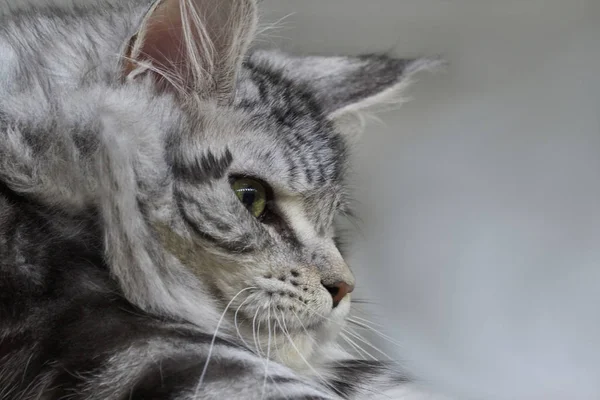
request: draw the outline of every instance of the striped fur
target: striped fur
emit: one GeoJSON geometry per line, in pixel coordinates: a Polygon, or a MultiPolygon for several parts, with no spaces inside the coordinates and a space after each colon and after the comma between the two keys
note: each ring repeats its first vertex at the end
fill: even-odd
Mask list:
{"type": "Polygon", "coordinates": [[[351,307],[349,295],[336,307],[325,285],[355,281],[335,243],[334,216],[349,211],[350,200],[346,180],[352,130],[347,123],[356,112],[397,98],[411,74],[428,65],[380,56],[348,57],[294,57],[268,50],[246,52],[256,25],[256,3],[245,0],[161,0],[106,0],[91,4],[75,0],[72,4],[16,7],[0,17],[0,295],[0,399],[337,399],[370,398],[392,388],[405,399],[420,399],[405,374],[382,362],[352,359],[335,344],[351,307]],[[267,182],[273,193],[265,219],[255,219],[231,191],[230,178],[249,175],[267,182]],[[153,28],[165,18],[174,18],[172,38],[156,34],[153,28]],[[162,50],[175,43],[187,49],[173,58],[162,50]]]}

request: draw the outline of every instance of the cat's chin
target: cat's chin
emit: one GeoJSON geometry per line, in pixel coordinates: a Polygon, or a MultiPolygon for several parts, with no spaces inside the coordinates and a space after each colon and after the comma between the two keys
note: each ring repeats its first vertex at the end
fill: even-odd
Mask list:
{"type": "Polygon", "coordinates": [[[260,317],[266,317],[268,321],[261,318],[253,319],[259,315],[253,311],[243,316],[244,312],[240,312],[237,317],[233,314],[234,320],[232,326],[231,337],[240,339],[240,344],[247,347],[262,358],[268,358],[306,375],[312,375],[315,369],[320,363],[331,359],[330,349],[335,345],[340,333],[346,325],[346,318],[349,314],[351,302],[349,296],[340,302],[338,306],[330,310],[326,315],[320,314],[318,319],[300,321],[297,315],[284,315],[274,318],[275,313],[271,314],[271,319],[267,317],[268,311],[260,313],[260,317]]]}
{"type": "Polygon", "coordinates": [[[299,333],[297,334],[291,334],[284,340],[277,339],[270,344],[275,348],[270,357],[271,359],[284,365],[298,372],[310,375],[314,374],[314,370],[320,363],[320,361],[328,359],[326,350],[333,342],[320,342],[317,336],[310,336],[305,333],[299,333]]]}
{"type": "Polygon", "coordinates": [[[290,334],[290,340],[285,340],[281,343],[277,344],[275,352],[273,355],[272,359],[287,366],[292,369],[298,371],[302,371],[310,368],[314,352],[318,349],[314,339],[305,334],[290,334]],[[294,343],[290,343],[292,339],[294,343]]]}
{"type": "MultiPolygon", "coordinates": [[[[288,335],[283,335],[275,336],[271,343],[271,349],[270,358],[289,367],[296,371],[312,374],[314,370],[321,360],[328,360],[328,349],[338,340],[339,334],[346,325],[346,319],[350,310],[350,299],[346,298],[335,308],[331,312],[327,318],[322,320],[321,322],[297,331],[290,331],[288,335]]],[[[263,351],[268,348],[268,343],[262,344],[263,351]]]]}

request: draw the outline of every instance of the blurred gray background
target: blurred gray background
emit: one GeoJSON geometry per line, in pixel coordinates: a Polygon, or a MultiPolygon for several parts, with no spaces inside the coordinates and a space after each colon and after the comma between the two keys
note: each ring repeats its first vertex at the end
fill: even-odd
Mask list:
{"type": "Polygon", "coordinates": [[[287,16],[266,42],[300,53],[339,54],[390,51],[399,56],[443,55],[451,62],[445,74],[421,74],[409,93],[413,100],[396,111],[380,115],[382,123],[369,123],[357,155],[357,191],[363,234],[357,238],[351,262],[359,279],[356,297],[372,300],[367,317],[384,325],[383,330],[401,342],[399,347],[382,340],[379,345],[445,391],[459,394],[461,399],[600,399],[600,76],[600,0],[263,0],[264,21],[274,21],[287,16]]]}

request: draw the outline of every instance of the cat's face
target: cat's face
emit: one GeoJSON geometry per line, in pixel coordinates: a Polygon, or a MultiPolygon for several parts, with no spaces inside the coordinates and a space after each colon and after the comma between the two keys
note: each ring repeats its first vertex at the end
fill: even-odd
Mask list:
{"type": "Polygon", "coordinates": [[[177,219],[181,218],[182,231],[191,233],[175,237],[173,225],[164,232],[166,247],[200,278],[226,306],[230,301],[228,313],[246,340],[253,340],[253,328],[265,340],[269,329],[287,332],[295,338],[340,327],[350,308],[349,295],[355,285],[354,278],[334,242],[334,217],[348,208],[348,191],[344,184],[348,152],[346,139],[325,116],[311,94],[291,80],[273,80],[263,73],[258,79],[255,62],[268,61],[265,54],[256,54],[248,62],[239,80],[236,100],[232,107],[208,107],[200,111],[198,131],[184,137],[180,135],[170,145],[169,152],[174,176],[173,197],[177,205],[177,219]]]}
{"type": "MultiPolygon", "coordinates": [[[[153,221],[162,245],[207,286],[223,307],[223,314],[244,341],[259,345],[268,337],[279,335],[280,344],[291,343],[295,352],[308,354],[340,329],[350,308],[350,296],[355,284],[354,277],[334,243],[334,216],[347,210],[349,199],[345,183],[348,152],[356,126],[348,128],[354,112],[397,98],[409,75],[418,69],[418,65],[381,56],[353,57],[293,57],[277,52],[255,51],[248,55],[245,50],[254,35],[255,5],[251,0],[220,1],[222,15],[203,22],[206,26],[202,33],[192,32],[202,46],[168,60],[170,41],[192,47],[197,45],[177,36],[154,35],[153,30],[160,32],[165,19],[175,19],[171,26],[186,26],[178,20],[186,14],[169,11],[178,1],[164,0],[150,12],[131,46],[131,58],[155,64],[168,79],[159,81],[163,88],[198,97],[198,101],[186,102],[187,127],[167,135],[165,155],[172,172],[172,213],[153,221]],[[207,41],[212,41],[210,57],[204,52],[207,41]],[[228,28],[213,19],[227,18],[228,28]]],[[[198,16],[207,15],[204,8],[214,6],[210,0],[185,0],[186,4],[199,9],[198,16]]],[[[144,70],[132,65],[125,69],[132,75],[157,73],[153,68],[144,70]]],[[[280,359],[286,358],[286,349],[272,349],[280,359]]]]}

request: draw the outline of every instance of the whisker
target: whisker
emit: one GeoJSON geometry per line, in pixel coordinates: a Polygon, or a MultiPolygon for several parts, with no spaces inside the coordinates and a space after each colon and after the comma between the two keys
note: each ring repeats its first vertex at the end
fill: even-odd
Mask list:
{"type": "Polygon", "coordinates": [[[263,354],[262,343],[261,345],[260,334],[260,329],[262,321],[262,319],[259,319],[258,322],[256,331],[257,337],[257,342],[259,351],[261,355],[263,354]]]}
{"type": "MultiPolygon", "coordinates": [[[[336,324],[341,327],[343,331],[351,335],[355,338],[359,340],[383,355],[390,360],[394,360],[389,355],[370,343],[364,338],[357,333],[349,330],[345,328],[343,323],[333,320],[319,313],[304,305],[308,311],[313,313],[318,316],[324,319],[336,324]]],[[[400,347],[399,343],[395,342],[393,339],[388,336],[365,324],[359,323],[362,326],[367,328],[375,333],[379,335],[383,338],[400,347]]],[[[377,358],[373,357],[370,353],[358,346],[367,354],[373,359],[377,360],[377,358]]],[[[350,318],[346,318],[346,320],[353,323],[357,323],[350,318]]]]}
{"type": "Polygon", "coordinates": [[[352,317],[352,318],[360,321],[364,321],[362,322],[366,324],[364,325],[370,325],[374,326],[383,327],[383,325],[357,316],[352,317]]]}
{"type": "MultiPolygon", "coordinates": [[[[354,342],[349,341],[347,336],[345,334],[341,333],[340,334],[339,333],[341,339],[342,338],[351,348],[356,354],[356,356],[360,358],[360,359],[364,359],[368,358],[363,354],[362,350],[358,349],[355,344],[352,343],[354,342]]],[[[342,346],[342,350],[348,351],[346,347],[342,346]]]]}
{"type": "MultiPolygon", "coordinates": [[[[308,338],[318,347],[319,347],[319,344],[318,343],[310,334],[295,311],[292,310],[292,312],[302,327],[308,338]]],[[[343,365],[340,362],[332,358],[328,357],[332,361],[337,364],[343,365]]]]}
{"type": "Polygon", "coordinates": [[[238,336],[244,345],[247,349],[254,352],[250,346],[245,340],[241,334],[238,323],[237,322],[237,317],[238,313],[245,302],[249,300],[250,296],[248,296],[237,308],[234,314],[234,326],[236,330],[236,332],[238,336]]]}
{"type": "Polygon", "coordinates": [[[368,316],[372,315],[372,312],[370,311],[365,310],[360,303],[351,302],[351,311],[353,316],[357,316],[357,314],[368,316]]]}
{"type": "Polygon", "coordinates": [[[317,371],[314,368],[306,359],[299,350],[288,332],[283,313],[282,314],[282,318],[283,326],[282,324],[277,316],[276,310],[274,310],[277,321],[282,331],[289,341],[289,342],[295,350],[299,356],[313,373],[321,380],[326,387],[332,390],[337,394],[337,390],[326,381],[322,375],[317,371]]]}
{"type": "Polygon", "coordinates": [[[364,352],[364,354],[365,354],[373,360],[378,362],[378,359],[371,354],[343,333],[340,332],[340,337],[341,337],[351,345],[354,349],[358,351],[362,358],[364,352]]]}
{"type": "MultiPolygon", "coordinates": [[[[278,346],[277,331],[275,324],[274,324],[272,328],[273,343],[275,347],[276,354],[280,354],[280,351],[278,346]]],[[[272,382],[283,397],[287,399],[289,398],[289,396],[283,392],[281,388],[275,382],[272,378],[270,378],[272,382]]],[[[274,308],[273,311],[275,311],[274,308]]]]}
{"type": "Polygon", "coordinates": [[[390,360],[393,360],[393,358],[389,356],[389,355],[378,348],[369,342],[363,337],[357,333],[352,331],[348,329],[343,329],[345,333],[346,333],[352,336],[365,344],[370,347],[390,360]]]}
{"type": "Polygon", "coordinates": [[[318,345],[317,341],[316,341],[308,331],[302,322],[302,321],[296,312],[297,311],[291,310],[294,315],[302,327],[302,328],[306,334],[306,335],[314,344],[318,345]]]}
{"type": "Polygon", "coordinates": [[[262,391],[261,400],[264,399],[266,387],[268,373],[268,369],[270,357],[271,341],[271,327],[270,323],[271,305],[271,301],[269,301],[268,308],[267,322],[268,326],[268,335],[267,354],[265,366],[265,375],[263,383],[263,387],[262,391]]]}
{"type": "Polygon", "coordinates": [[[291,310],[294,315],[302,327],[308,338],[310,338],[313,343],[317,344],[316,340],[312,337],[299,317],[295,311],[291,310]]]}
{"type": "Polygon", "coordinates": [[[376,334],[383,339],[400,348],[402,348],[402,345],[398,342],[389,336],[372,327],[360,322],[356,321],[355,320],[351,318],[347,318],[347,321],[358,326],[359,326],[376,334]]]}
{"type": "Polygon", "coordinates": [[[257,355],[262,358],[262,355],[259,349],[259,348],[256,329],[255,330],[256,324],[256,320],[260,309],[258,307],[254,316],[252,323],[252,327],[253,339],[257,355]]]}
{"type": "MultiPolygon", "coordinates": [[[[365,351],[362,347],[358,346],[358,344],[351,340],[347,335],[342,332],[339,333],[340,338],[344,339],[345,344],[350,345],[352,351],[353,350],[357,355],[359,360],[368,360],[369,358],[373,358],[373,356],[369,353],[365,351]],[[365,356],[366,353],[366,358],[365,356]]],[[[346,346],[343,346],[342,349],[348,351],[346,346]]]]}
{"type": "Polygon", "coordinates": [[[352,304],[364,304],[375,305],[379,305],[378,303],[368,300],[362,299],[358,299],[352,298],[351,301],[352,304]]]}
{"type": "Polygon", "coordinates": [[[257,289],[256,287],[249,287],[239,291],[229,302],[226,306],[218,322],[210,345],[209,350],[205,364],[198,383],[195,389],[194,397],[197,397],[198,392],[202,384],[208,368],[212,353],[219,329],[230,306],[240,294],[248,290],[257,289]]]}

